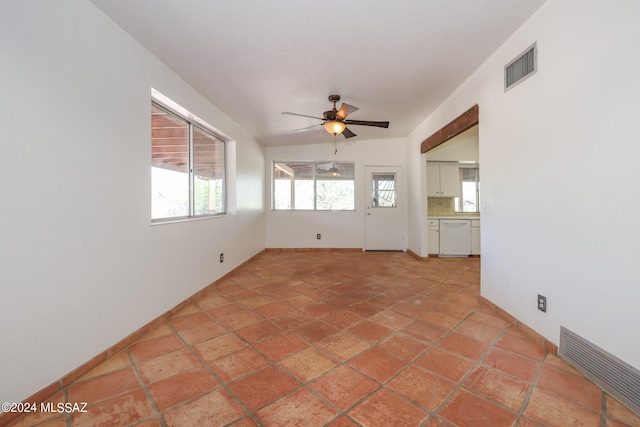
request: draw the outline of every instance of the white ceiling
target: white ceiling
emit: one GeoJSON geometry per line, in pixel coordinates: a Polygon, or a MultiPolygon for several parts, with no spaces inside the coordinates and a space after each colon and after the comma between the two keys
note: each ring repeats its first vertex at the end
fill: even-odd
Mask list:
{"type": "Polygon", "coordinates": [[[327,98],[332,92],[341,95],[343,102],[360,107],[348,117],[355,120],[391,121],[388,129],[359,126],[350,127],[360,140],[406,136],[424,119],[542,4],[544,0],[349,0],[320,2],[305,0],[91,0],[102,10],[137,40],[225,113],[265,145],[281,145],[333,141],[333,137],[320,126],[300,133],[293,130],[316,124],[318,120],[280,114],[287,111],[316,116],[332,107],[327,98]]]}

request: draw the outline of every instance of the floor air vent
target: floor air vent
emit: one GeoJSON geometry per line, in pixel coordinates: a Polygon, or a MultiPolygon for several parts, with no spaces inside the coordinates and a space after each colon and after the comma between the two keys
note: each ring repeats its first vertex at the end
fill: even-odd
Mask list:
{"type": "Polygon", "coordinates": [[[640,371],[574,333],[561,326],[561,333],[559,355],[595,383],[627,406],[636,413],[640,415],[640,371]]]}
{"type": "Polygon", "coordinates": [[[535,73],[537,69],[537,47],[535,43],[515,59],[505,66],[505,91],[519,83],[520,83],[535,73]]]}

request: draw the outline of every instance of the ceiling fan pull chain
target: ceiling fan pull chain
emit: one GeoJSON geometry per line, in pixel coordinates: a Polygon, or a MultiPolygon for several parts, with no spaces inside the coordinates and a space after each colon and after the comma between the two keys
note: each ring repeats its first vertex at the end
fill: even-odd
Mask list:
{"type": "Polygon", "coordinates": [[[334,134],[334,144],[335,148],[334,155],[337,155],[337,136],[338,135],[334,134]]]}

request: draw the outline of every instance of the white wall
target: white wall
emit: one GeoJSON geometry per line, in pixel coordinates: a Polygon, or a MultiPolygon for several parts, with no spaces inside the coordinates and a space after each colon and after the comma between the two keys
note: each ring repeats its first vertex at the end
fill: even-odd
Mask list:
{"type": "Polygon", "coordinates": [[[29,2],[17,0],[0,3],[0,139],[2,158],[0,173],[0,329],[2,340],[0,355],[0,401],[19,401],[46,386],[222,276],[264,248],[264,152],[257,142],[149,53],[87,1],[29,2]],[[220,218],[150,226],[150,91],[152,86],[236,140],[236,214],[220,218]],[[218,263],[218,253],[225,251],[225,264],[218,263]]]}
{"type": "MultiPolygon", "coordinates": [[[[636,256],[640,239],[640,222],[636,214],[640,209],[637,170],[640,148],[636,130],[640,108],[640,86],[637,79],[640,57],[634,54],[640,47],[639,2],[632,0],[605,1],[549,0],[455,92],[409,136],[409,166],[414,177],[424,163],[419,153],[419,142],[477,103],[480,116],[479,134],[482,171],[482,295],[492,301],[558,345],[561,324],[636,367],[640,367],[640,341],[633,339],[633,331],[640,322],[637,306],[640,296],[636,256]],[[536,41],[539,49],[537,74],[507,93],[503,91],[503,66],[536,41]],[[536,296],[539,292],[548,298],[547,314],[536,310],[536,296]]],[[[414,205],[410,212],[410,227],[423,227],[421,212],[414,205]]],[[[417,252],[422,251],[423,240],[414,239],[410,248],[417,252]]],[[[423,193],[421,189],[412,188],[413,194],[423,193]]]]}
{"type": "Polygon", "coordinates": [[[442,144],[430,150],[426,154],[427,161],[468,161],[479,162],[479,156],[478,125],[476,125],[442,144]]]}
{"type": "MultiPolygon", "coordinates": [[[[271,173],[267,173],[267,182],[266,247],[271,248],[365,248],[365,166],[402,166],[406,171],[406,139],[392,139],[345,142],[344,138],[338,137],[338,152],[334,155],[335,146],[333,142],[319,144],[277,147],[269,147],[265,149],[267,171],[271,171],[273,161],[322,161],[355,162],[356,196],[356,210],[339,212],[315,211],[272,211],[271,206],[271,173]],[[322,239],[316,240],[316,233],[321,233],[322,239]]],[[[327,134],[329,141],[333,138],[327,134]]]]}

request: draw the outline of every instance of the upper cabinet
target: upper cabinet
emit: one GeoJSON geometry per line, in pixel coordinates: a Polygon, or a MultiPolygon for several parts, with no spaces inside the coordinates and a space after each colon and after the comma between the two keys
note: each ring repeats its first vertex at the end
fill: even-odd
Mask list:
{"type": "Polygon", "coordinates": [[[435,162],[427,161],[427,192],[429,197],[460,197],[460,178],[458,162],[435,162]]]}

